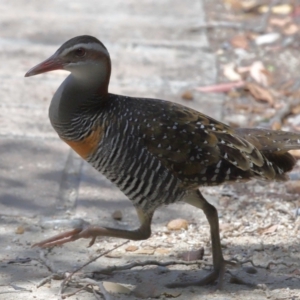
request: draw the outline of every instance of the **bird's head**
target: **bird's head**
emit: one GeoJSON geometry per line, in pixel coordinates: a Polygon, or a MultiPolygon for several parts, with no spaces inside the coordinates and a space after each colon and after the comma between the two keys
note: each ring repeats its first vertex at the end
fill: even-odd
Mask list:
{"type": "Polygon", "coordinates": [[[108,52],[104,45],[99,40],[94,37],[86,35],[82,35],[71,39],[64,43],[52,56],[29,70],[25,75],[25,77],[33,76],[39,74],[55,70],[66,70],[71,72],[73,76],[82,80],[87,79],[95,78],[100,76],[109,80],[111,68],[110,57],[108,52]]]}

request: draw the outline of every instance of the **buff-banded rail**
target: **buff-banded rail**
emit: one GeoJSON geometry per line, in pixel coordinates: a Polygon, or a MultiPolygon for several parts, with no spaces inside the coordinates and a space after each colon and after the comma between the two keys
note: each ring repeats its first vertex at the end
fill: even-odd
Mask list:
{"type": "Polygon", "coordinates": [[[300,149],[300,134],[289,132],[244,128],[235,129],[199,112],[181,105],[159,99],[137,98],[109,93],[108,89],[111,71],[111,60],[106,47],[95,37],[86,35],[73,38],[64,43],[51,57],[34,67],[26,73],[27,77],[54,70],[62,69],[70,72],[53,96],[49,110],[50,121],[58,136],[85,160],[117,186],[131,201],[136,210],[140,223],[140,227],[132,231],[98,226],[85,226],[65,232],[35,244],[40,247],[51,247],[64,244],[82,238],[91,238],[90,247],[98,236],[105,236],[136,240],[148,239],[151,234],[151,222],[154,211],[161,206],[181,201],[203,210],[209,223],[212,244],[213,270],[204,278],[192,282],[174,283],[169,286],[182,287],[192,285],[202,285],[218,281],[218,286],[221,286],[226,265],[232,263],[224,259],[220,242],[218,214],[216,208],[207,202],[199,190],[200,187],[217,185],[227,182],[246,181],[253,178],[282,181],[288,178],[286,173],[291,171],[296,161],[288,151],[294,149],[300,149]]]}

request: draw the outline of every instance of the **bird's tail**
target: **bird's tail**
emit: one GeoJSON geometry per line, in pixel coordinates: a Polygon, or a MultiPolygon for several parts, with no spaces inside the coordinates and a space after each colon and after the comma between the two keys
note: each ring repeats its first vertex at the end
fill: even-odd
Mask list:
{"type": "MultiPolygon", "coordinates": [[[[235,129],[235,133],[255,146],[273,165],[278,167],[283,173],[288,172],[292,170],[296,162],[295,158],[287,151],[295,149],[300,149],[300,134],[291,132],[281,131],[277,131],[262,129],[240,128],[239,129],[235,129]]],[[[278,174],[277,179],[284,180],[285,174],[278,174]]]]}

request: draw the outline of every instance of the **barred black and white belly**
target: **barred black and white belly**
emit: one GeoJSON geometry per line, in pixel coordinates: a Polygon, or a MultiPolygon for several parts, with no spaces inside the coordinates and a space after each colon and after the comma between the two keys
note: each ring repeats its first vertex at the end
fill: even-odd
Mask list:
{"type": "Polygon", "coordinates": [[[88,158],[88,162],[96,169],[104,175],[111,181],[116,184],[121,191],[132,201],[134,206],[139,207],[147,211],[153,211],[159,206],[169,204],[181,200],[185,192],[180,187],[180,181],[169,170],[164,167],[158,158],[152,155],[148,151],[136,137],[126,136],[119,132],[114,134],[109,135],[101,141],[97,152],[88,158]]]}

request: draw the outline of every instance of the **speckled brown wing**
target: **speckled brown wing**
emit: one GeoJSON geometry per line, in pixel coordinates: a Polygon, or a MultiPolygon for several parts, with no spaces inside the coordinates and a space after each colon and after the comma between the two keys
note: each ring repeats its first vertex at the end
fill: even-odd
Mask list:
{"type": "Polygon", "coordinates": [[[242,180],[247,180],[254,176],[264,177],[269,179],[274,177],[275,172],[263,155],[250,143],[242,137],[235,135],[233,129],[226,125],[191,109],[182,106],[177,104],[166,102],[159,102],[156,110],[149,106],[144,121],[140,123],[140,129],[142,133],[143,140],[149,152],[159,158],[163,164],[179,178],[186,187],[195,188],[202,185],[216,185],[225,181],[242,180]]]}

